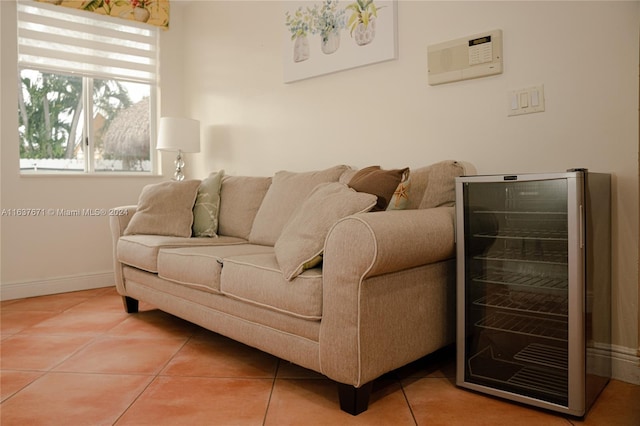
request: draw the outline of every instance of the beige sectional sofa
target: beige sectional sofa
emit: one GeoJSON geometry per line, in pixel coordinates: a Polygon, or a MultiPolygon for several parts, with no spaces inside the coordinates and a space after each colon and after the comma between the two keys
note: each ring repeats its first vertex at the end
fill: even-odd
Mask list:
{"type": "MultiPolygon", "coordinates": [[[[136,313],[140,299],[164,311],[324,375],[338,383],[341,409],[355,415],[367,409],[372,382],[378,377],[454,342],[455,317],[454,212],[454,177],[474,173],[465,162],[444,161],[410,171],[404,209],[366,212],[377,199],[373,194],[357,193],[347,186],[357,171],[341,166],[317,172],[277,172],[273,177],[219,176],[219,203],[213,206],[217,228],[213,237],[175,236],[172,227],[179,221],[160,216],[151,226],[162,230],[131,230],[144,209],[134,206],[121,207],[121,215],[110,217],[117,291],[122,295],[127,312],[136,313]],[[321,248],[305,249],[309,238],[321,248]],[[341,199],[343,195],[357,199],[354,205],[341,199]]],[[[189,204],[175,201],[171,192],[164,205],[189,204]]],[[[182,183],[192,191],[199,181],[182,183]]]]}

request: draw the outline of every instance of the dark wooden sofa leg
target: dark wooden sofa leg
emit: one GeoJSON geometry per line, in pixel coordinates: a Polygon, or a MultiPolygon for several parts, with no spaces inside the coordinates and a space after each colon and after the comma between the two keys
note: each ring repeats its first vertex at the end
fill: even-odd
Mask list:
{"type": "Polygon", "coordinates": [[[133,313],[137,313],[139,308],[139,301],[130,297],[126,296],[122,296],[122,297],[124,308],[126,312],[131,314],[133,313]]]}
{"type": "Polygon", "coordinates": [[[338,387],[340,406],[341,410],[355,416],[367,410],[372,389],[373,381],[369,382],[359,388],[346,384],[338,383],[338,387]]]}

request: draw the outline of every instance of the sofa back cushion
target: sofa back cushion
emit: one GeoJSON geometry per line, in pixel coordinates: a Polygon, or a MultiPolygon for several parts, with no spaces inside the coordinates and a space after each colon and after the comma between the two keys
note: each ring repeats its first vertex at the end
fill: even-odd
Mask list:
{"type": "Polygon", "coordinates": [[[347,166],[340,165],[325,170],[299,173],[286,171],[280,171],[275,174],[272,182],[257,213],[248,239],[251,243],[256,244],[274,246],[284,227],[293,213],[318,184],[329,182],[337,182],[342,174],[347,170],[347,166]]]}
{"type": "Polygon", "coordinates": [[[419,208],[422,209],[455,205],[455,178],[474,171],[468,170],[465,164],[461,162],[450,160],[435,163],[428,167],[429,170],[426,189],[419,208]]]}
{"type": "Polygon", "coordinates": [[[446,206],[453,206],[455,202],[455,177],[468,173],[464,164],[460,162],[451,160],[445,160],[423,167],[411,170],[411,190],[407,208],[414,209],[418,208],[422,209],[446,206]]]}
{"type": "Polygon", "coordinates": [[[218,233],[222,235],[247,239],[251,231],[254,220],[262,202],[271,184],[272,178],[268,177],[225,176],[222,181],[220,193],[220,203],[218,233]]]}

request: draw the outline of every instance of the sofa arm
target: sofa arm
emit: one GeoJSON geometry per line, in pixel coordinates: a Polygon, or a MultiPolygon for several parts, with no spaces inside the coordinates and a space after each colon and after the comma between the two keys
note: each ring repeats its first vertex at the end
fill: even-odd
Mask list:
{"type": "Polygon", "coordinates": [[[121,294],[124,294],[124,283],[122,273],[122,266],[117,257],[117,247],[119,238],[123,235],[125,229],[136,211],[136,205],[130,205],[128,206],[123,206],[112,210],[124,213],[122,214],[109,216],[109,220],[112,240],[112,250],[114,269],[114,275],[116,287],[121,294]]]}
{"type": "Polygon", "coordinates": [[[116,239],[123,235],[123,233],[133,216],[136,211],[137,207],[136,205],[130,205],[126,206],[118,207],[111,210],[119,212],[119,215],[110,215],[110,227],[112,231],[112,234],[116,239]]]}
{"type": "Polygon", "coordinates": [[[453,341],[455,317],[454,207],[439,207],[430,209],[380,212],[354,215],[341,220],[332,227],[325,242],[323,265],[323,311],[319,337],[320,349],[320,362],[322,373],[339,382],[360,387],[383,374],[429,353],[453,341]]]}
{"type": "Polygon", "coordinates": [[[337,264],[330,267],[348,267],[347,262],[359,265],[361,278],[367,278],[436,262],[454,257],[455,250],[454,207],[439,207],[430,209],[390,211],[353,215],[341,220],[333,226],[327,237],[323,261],[337,264]],[[335,254],[335,259],[330,258],[335,254]]]}

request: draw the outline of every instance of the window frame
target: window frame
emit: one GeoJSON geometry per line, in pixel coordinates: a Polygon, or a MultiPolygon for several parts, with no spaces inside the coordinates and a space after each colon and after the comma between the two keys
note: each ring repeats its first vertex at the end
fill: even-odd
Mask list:
{"type": "MultiPolygon", "coordinates": [[[[160,37],[158,28],[129,21],[47,4],[18,0],[18,74],[21,81],[22,70],[32,70],[43,74],[50,73],[72,77],[82,78],[82,100],[84,113],[82,119],[82,140],[84,155],[84,168],[71,170],[23,169],[19,167],[19,173],[23,176],[45,175],[50,176],[123,176],[130,177],[134,176],[147,177],[160,175],[159,159],[155,147],[158,118],[159,68],[160,53],[159,48],[160,37]],[[131,71],[132,77],[129,77],[126,65],[116,69],[116,63],[105,65],[104,59],[95,54],[88,56],[88,71],[68,68],[59,65],[54,58],[52,67],[47,61],[48,52],[42,58],[32,54],[27,34],[27,47],[21,46],[21,22],[31,23],[28,19],[20,20],[20,13],[29,18],[29,14],[24,12],[25,7],[36,20],[42,19],[32,10],[39,9],[48,10],[59,16],[64,16],[61,21],[72,19],[65,16],[77,17],[83,21],[102,21],[99,26],[103,25],[123,28],[123,37],[131,31],[141,30],[148,33],[147,39],[151,40],[149,58],[141,57],[141,60],[147,59],[148,63],[138,65],[132,62],[131,71]],[[93,96],[93,83],[95,79],[110,80],[126,83],[146,84],[149,88],[149,153],[150,171],[135,171],[131,170],[119,171],[96,170],[96,137],[93,126],[94,101],[93,96]],[[101,71],[91,64],[92,59],[101,62],[106,71],[101,71]],[[20,60],[21,48],[27,52],[25,56],[31,58],[24,61],[20,60]],[[109,70],[120,71],[120,74],[110,74],[109,70]]],[[[36,34],[36,54],[39,47],[36,34]]],[[[126,52],[128,57],[135,57],[130,52],[126,52]]],[[[88,37],[91,38],[92,32],[87,30],[88,37]]],[[[97,33],[105,31],[98,27],[97,33]]],[[[80,43],[89,43],[83,39],[80,43]]],[[[63,60],[66,53],[61,53],[63,60]]],[[[19,154],[19,162],[23,158],[19,154]]],[[[83,63],[78,62],[82,68],[83,63]]]]}

